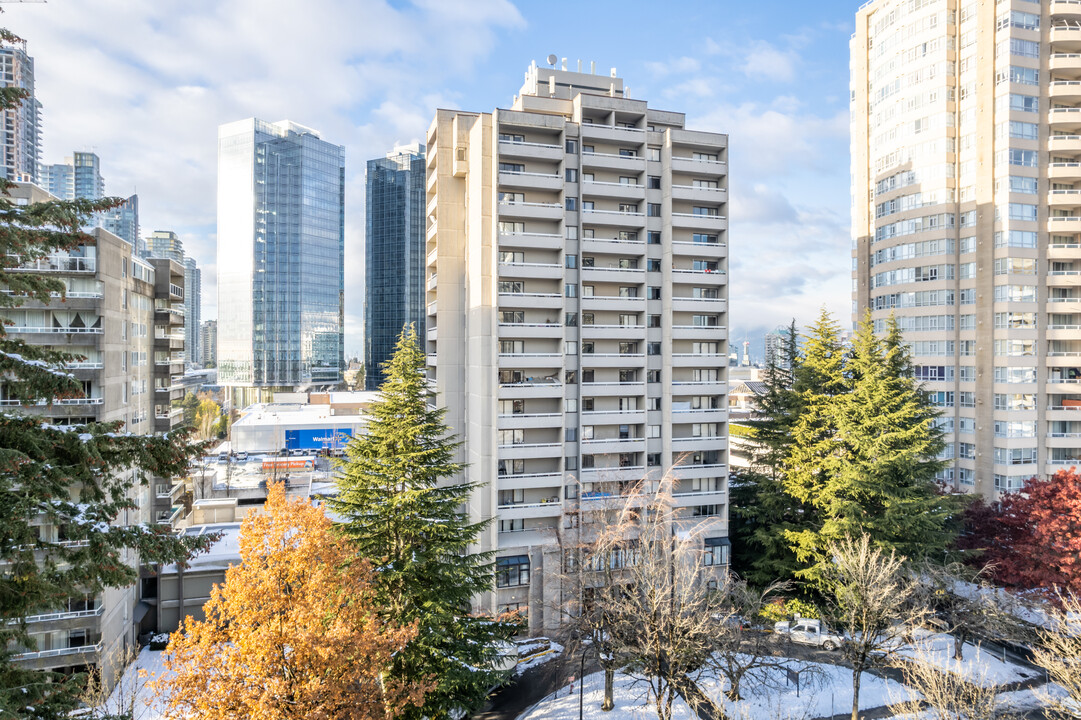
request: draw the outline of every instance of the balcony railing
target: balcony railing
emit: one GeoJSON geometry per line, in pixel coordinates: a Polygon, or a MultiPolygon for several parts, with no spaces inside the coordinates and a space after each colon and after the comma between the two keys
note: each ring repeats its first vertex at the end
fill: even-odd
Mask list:
{"type": "Polygon", "coordinates": [[[13,656],[14,660],[23,660],[47,658],[87,653],[100,653],[103,647],[103,642],[101,641],[93,645],[89,645],[54,649],[21,653],[13,656]]]}
{"type": "Polygon", "coordinates": [[[91,273],[96,271],[96,257],[79,257],[52,255],[29,261],[23,261],[20,255],[8,254],[7,259],[15,264],[10,270],[14,271],[19,270],[46,272],[87,272],[91,273]]]}

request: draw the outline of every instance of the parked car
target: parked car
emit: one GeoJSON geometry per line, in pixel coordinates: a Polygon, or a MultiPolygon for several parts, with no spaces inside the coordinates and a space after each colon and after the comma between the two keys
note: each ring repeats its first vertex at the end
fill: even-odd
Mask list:
{"type": "Polygon", "coordinates": [[[814,620],[803,618],[792,622],[784,621],[775,623],[774,630],[778,637],[785,637],[792,642],[820,647],[826,650],[834,650],[840,647],[844,641],[843,637],[833,632],[820,620],[814,620]]]}
{"type": "Polygon", "coordinates": [[[249,452],[239,451],[235,453],[235,460],[239,462],[247,461],[249,457],[249,452]]]}
{"type": "Polygon", "coordinates": [[[218,456],[218,463],[220,464],[229,462],[230,456],[228,452],[221,452],[218,456]]]}

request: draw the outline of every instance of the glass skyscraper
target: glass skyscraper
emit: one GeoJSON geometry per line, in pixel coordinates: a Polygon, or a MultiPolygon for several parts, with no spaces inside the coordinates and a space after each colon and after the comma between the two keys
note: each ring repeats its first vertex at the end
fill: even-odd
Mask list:
{"type": "Polygon", "coordinates": [[[15,87],[27,90],[30,95],[16,106],[0,112],[3,121],[0,125],[0,175],[8,180],[41,183],[41,124],[42,106],[35,96],[34,60],[26,53],[25,42],[17,45],[0,48],[0,87],[15,87]]]}
{"type": "Polygon", "coordinates": [[[245,403],[259,399],[261,392],[340,383],[344,360],[344,148],[324,141],[316,131],[288,121],[270,123],[253,118],[219,126],[217,247],[219,328],[218,357],[219,383],[237,389],[250,388],[252,392],[234,394],[234,399],[245,403]]]}
{"type": "Polygon", "coordinates": [[[425,238],[425,152],[423,144],[396,148],[381,159],[369,160],[367,164],[366,191],[365,375],[365,389],[377,390],[383,379],[382,365],[392,356],[394,346],[405,323],[413,323],[423,341],[425,330],[424,278],[425,238]]]}

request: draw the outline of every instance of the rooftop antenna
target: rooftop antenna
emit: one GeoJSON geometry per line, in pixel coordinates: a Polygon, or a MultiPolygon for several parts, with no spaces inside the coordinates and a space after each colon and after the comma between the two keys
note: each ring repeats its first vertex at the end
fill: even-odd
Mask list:
{"type": "Polygon", "coordinates": [[[547,61],[550,66],[554,67],[558,61],[558,56],[554,54],[549,54],[547,57],[547,61]]]}

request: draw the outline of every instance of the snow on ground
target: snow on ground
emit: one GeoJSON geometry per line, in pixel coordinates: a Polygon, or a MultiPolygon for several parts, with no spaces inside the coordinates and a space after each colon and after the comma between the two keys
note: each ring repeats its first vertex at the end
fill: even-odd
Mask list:
{"type": "Polygon", "coordinates": [[[1066,698],[1066,691],[1060,686],[1054,683],[1050,683],[1035,689],[1029,689],[1004,693],[1001,693],[996,697],[1000,711],[1019,712],[1047,707],[1054,702],[1066,698]]]}
{"type": "Polygon", "coordinates": [[[559,643],[552,641],[546,650],[541,650],[539,645],[536,649],[539,651],[517,662],[516,671],[519,676],[528,670],[541,665],[561,655],[564,649],[559,643]]]}
{"type": "MultiPolygon", "coordinates": [[[[699,680],[700,689],[718,701],[724,699],[727,715],[735,720],[801,720],[848,711],[852,702],[850,669],[832,665],[814,665],[814,672],[801,674],[801,685],[798,697],[796,687],[787,685],[785,671],[779,668],[771,670],[771,676],[764,682],[744,681],[741,693],[744,699],[738,702],[726,701],[722,692],[726,683],[714,677],[704,677],[699,680]]],[[[585,678],[584,715],[593,720],[649,720],[656,717],[656,708],[647,696],[647,685],[627,675],[617,674],[614,694],[615,708],[608,713],[600,710],[603,699],[603,673],[595,673],[585,678]]],[[[579,685],[574,683],[545,698],[522,715],[518,720],[577,720],[579,708],[579,685]]],[[[908,699],[910,691],[897,683],[866,674],[862,678],[860,709],[868,709],[908,699]]],[[[678,696],[673,705],[673,720],[696,720],[696,716],[678,696]]],[[[793,661],[793,669],[806,667],[793,661]]]]}
{"type": "Polygon", "coordinates": [[[996,686],[1042,676],[1041,672],[1004,661],[1002,657],[971,643],[965,643],[963,650],[963,658],[960,662],[953,658],[953,637],[947,634],[918,631],[913,645],[902,649],[898,654],[903,658],[924,660],[943,671],[951,672],[983,687],[996,686]]]}
{"type": "Polygon", "coordinates": [[[132,710],[132,720],[160,720],[165,717],[164,703],[158,700],[153,689],[147,685],[165,674],[163,659],[164,651],[154,651],[144,648],[140,652],[135,661],[126,670],[107,701],[100,709],[115,714],[132,710]]]}

